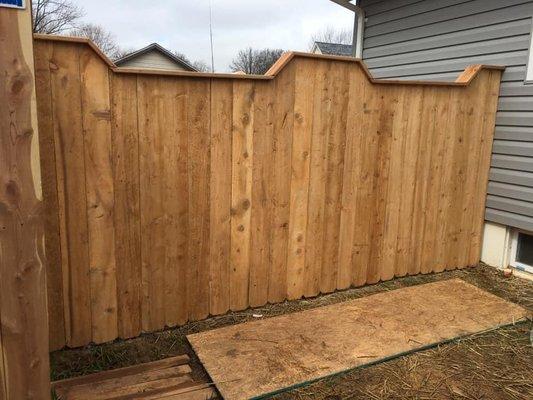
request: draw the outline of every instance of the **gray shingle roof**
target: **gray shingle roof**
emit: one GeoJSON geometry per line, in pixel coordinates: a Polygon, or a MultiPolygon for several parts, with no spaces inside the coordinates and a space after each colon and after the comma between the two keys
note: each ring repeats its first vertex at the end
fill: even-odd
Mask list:
{"type": "Polygon", "coordinates": [[[348,56],[352,56],[352,45],[346,44],[331,43],[323,42],[315,42],[315,44],[321,52],[323,54],[331,55],[348,56]]]}

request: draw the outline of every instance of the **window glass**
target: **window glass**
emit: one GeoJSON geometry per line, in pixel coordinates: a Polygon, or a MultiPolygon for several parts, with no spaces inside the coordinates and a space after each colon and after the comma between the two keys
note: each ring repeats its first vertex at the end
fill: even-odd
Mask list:
{"type": "Polygon", "coordinates": [[[520,232],[518,235],[516,261],[520,262],[520,263],[528,265],[533,266],[533,235],[524,234],[520,232]]]}

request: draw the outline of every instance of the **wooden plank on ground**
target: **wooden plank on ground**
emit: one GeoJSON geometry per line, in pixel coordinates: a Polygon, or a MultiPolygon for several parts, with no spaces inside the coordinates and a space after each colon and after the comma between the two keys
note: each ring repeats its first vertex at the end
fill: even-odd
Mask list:
{"type": "Polygon", "coordinates": [[[139,146],[137,88],[137,76],[121,76],[113,75],[111,80],[113,125],[112,126],[112,158],[114,178],[114,191],[115,197],[114,208],[115,242],[117,286],[117,295],[118,335],[122,338],[136,337],[141,331],[141,246],[140,215],[139,158],[139,146]]]}
{"type": "Polygon", "coordinates": [[[190,360],[189,355],[182,355],[131,366],[127,367],[104,371],[96,373],[54,382],[52,388],[58,388],[62,387],[67,388],[78,385],[84,385],[121,377],[128,375],[135,375],[146,372],[186,365],[190,360]]]}
{"type": "Polygon", "coordinates": [[[527,310],[458,279],[454,279],[390,291],[354,300],[296,313],[226,327],[187,336],[189,340],[207,371],[225,400],[239,400],[260,396],[363,365],[372,363],[459,337],[483,331],[522,320],[530,314],[527,310]]]}
{"type": "Polygon", "coordinates": [[[80,60],[83,135],[84,139],[88,220],[92,332],[93,342],[102,343],[115,339],[118,335],[117,314],[117,282],[115,256],[114,202],[114,190],[112,165],[111,112],[108,66],[89,47],[81,49],[80,60]]]}
{"type": "Polygon", "coordinates": [[[125,400],[129,399],[148,400],[164,399],[169,400],[209,400],[215,393],[212,384],[194,381],[191,375],[192,370],[188,364],[189,358],[186,354],[175,357],[108,371],[73,378],[55,382],[52,385],[53,392],[63,400],[125,400]]]}

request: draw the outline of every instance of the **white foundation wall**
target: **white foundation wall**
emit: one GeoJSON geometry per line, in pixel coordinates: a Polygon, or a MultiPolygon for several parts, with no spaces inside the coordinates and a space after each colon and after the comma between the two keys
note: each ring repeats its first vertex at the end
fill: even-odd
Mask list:
{"type": "Polygon", "coordinates": [[[506,226],[485,221],[482,248],[481,261],[491,266],[499,268],[507,268],[509,265],[509,260],[511,245],[511,229],[506,226]]]}

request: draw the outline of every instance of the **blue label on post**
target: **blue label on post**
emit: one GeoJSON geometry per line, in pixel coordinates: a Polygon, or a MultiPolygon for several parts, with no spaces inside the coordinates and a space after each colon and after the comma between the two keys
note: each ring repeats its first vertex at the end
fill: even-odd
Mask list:
{"type": "Polygon", "coordinates": [[[21,9],[25,8],[25,0],[0,0],[0,7],[20,8],[21,9]]]}

